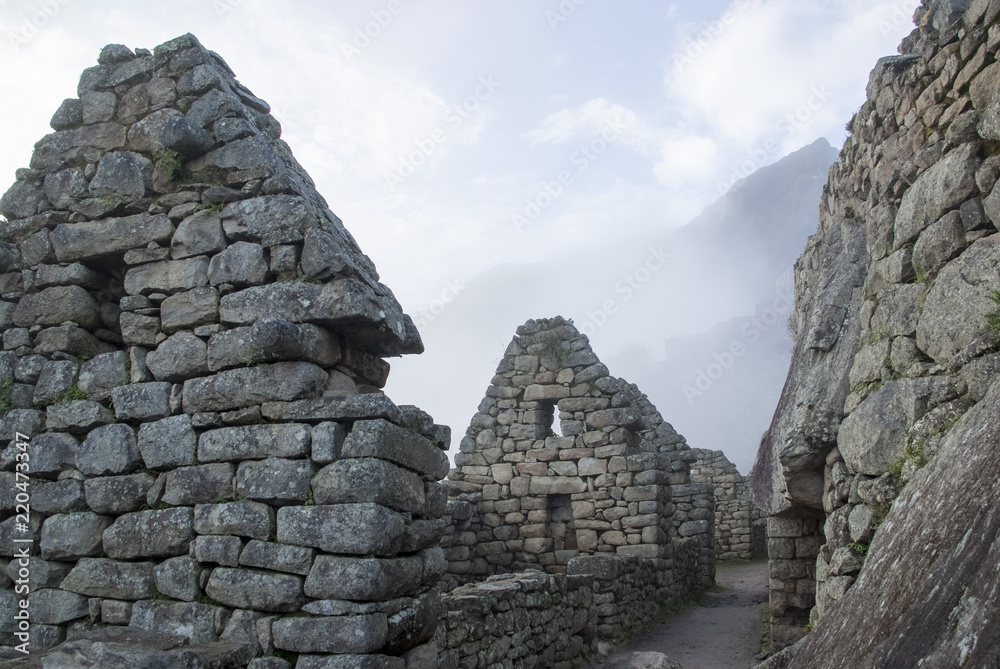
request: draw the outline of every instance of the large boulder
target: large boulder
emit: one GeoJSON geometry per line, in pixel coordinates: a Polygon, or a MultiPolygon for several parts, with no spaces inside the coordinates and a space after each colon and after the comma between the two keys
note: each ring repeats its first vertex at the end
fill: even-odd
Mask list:
{"type": "Polygon", "coordinates": [[[1000,499],[1000,459],[996,455],[1000,442],[1000,384],[994,383],[986,398],[956,424],[937,456],[915,475],[895,503],[872,542],[861,576],[816,628],[794,648],[792,666],[820,669],[937,666],[993,667],[1000,661],[1000,637],[985,632],[1000,626],[1000,593],[996,581],[996,565],[1000,563],[1000,506],[982,501],[1000,499]]]}

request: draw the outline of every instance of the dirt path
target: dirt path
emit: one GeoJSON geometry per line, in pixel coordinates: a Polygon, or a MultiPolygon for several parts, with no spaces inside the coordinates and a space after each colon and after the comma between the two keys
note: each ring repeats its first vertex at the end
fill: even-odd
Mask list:
{"type": "Polygon", "coordinates": [[[760,629],[759,605],[768,599],[768,565],[766,561],[723,565],[718,568],[716,580],[722,587],[720,591],[707,593],[703,605],[683,611],[670,617],[627,645],[618,649],[595,669],[626,669],[632,651],[659,651],[682,665],[684,669],[747,669],[758,663],[754,658],[759,651],[760,629]]]}

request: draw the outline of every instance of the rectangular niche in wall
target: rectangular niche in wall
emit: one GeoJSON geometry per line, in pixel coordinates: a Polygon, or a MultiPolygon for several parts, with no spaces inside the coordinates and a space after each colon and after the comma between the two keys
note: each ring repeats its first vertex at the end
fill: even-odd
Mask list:
{"type": "Polygon", "coordinates": [[[548,496],[550,515],[550,535],[553,540],[555,551],[570,550],[578,550],[575,528],[573,526],[573,511],[570,494],[554,494],[548,496]]]}

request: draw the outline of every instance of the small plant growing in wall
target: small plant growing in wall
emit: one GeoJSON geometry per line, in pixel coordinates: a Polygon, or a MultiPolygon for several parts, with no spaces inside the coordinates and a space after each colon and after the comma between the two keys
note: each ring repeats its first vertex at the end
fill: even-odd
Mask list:
{"type": "Polygon", "coordinates": [[[178,152],[166,149],[154,153],[154,160],[161,165],[168,177],[172,181],[186,181],[191,175],[185,166],[185,157],[178,152]]]}
{"type": "Polygon", "coordinates": [[[60,397],[58,401],[74,401],[87,399],[87,393],[74,383],[71,387],[66,390],[60,397]]]}
{"type": "Polygon", "coordinates": [[[860,542],[854,542],[849,544],[849,547],[859,554],[863,557],[867,557],[870,547],[870,543],[860,542]]]}
{"type": "Polygon", "coordinates": [[[992,335],[995,342],[1000,342],[1000,290],[993,290],[990,295],[990,299],[998,306],[997,310],[986,315],[987,327],[988,330],[992,335]]]}
{"type": "Polygon", "coordinates": [[[549,359],[555,361],[560,368],[563,365],[567,352],[562,345],[562,341],[558,336],[549,335],[542,340],[542,347],[540,353],[540,357],[549,359]]]}

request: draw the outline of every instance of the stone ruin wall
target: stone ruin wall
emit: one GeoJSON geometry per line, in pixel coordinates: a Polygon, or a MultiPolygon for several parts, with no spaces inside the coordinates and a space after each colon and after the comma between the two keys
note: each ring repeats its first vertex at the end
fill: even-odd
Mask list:
{"type": "Polygon", "coordinates": [[[518,329],[463,440],[447,485],[450,496],[442,545],[448,565],[444,581],[451,588],[466,583],[444,597],[449,609],[484,589],[492,593],[493,581],[507,581],[515,571],[538,570],[558,577],[554,583],[585,584],[588,594],[576,594],[586,600],[592,597],[596,611],[583,629],[592,640],[618,640],[640,628],[661,606],[697,596],[714,583],[713,499],[711,486],[690,482],[689,463],[694,461],[693,452],[634,385],[613,377],[592,351],[586,338],[562,318],[530,321],[518,329]]]}
{"type": "Polygon", "coordinates": [[[691,482],[711,485],[714,491],[715,503],[715,552],[717,561],[740,559],[749,560],[767,557],[766,536],[766,514],[751,501],[748,482],[723,452],[706,449],[691,449],[698,459],[691,466],[691,482]]]}
{"type": "Polygon", "coordinates": [[[390,370],[384,358],[423,350],[415,327],[284,143],[266,104],[240,85],[223,60],[187,35],[148,51],[111,44],[81,78],[77,98],[64,101],[16,182],[0,201],[4,239],[0,244],[0,440],[0,552],[0,656],[18,659],[20,643],[78,667],[164,662],[196,667],[446,669],[480,667],[514,656],[536,667],[577,667],[605,641],[617,641],[640,630],[663,605],[695,597],[714,583],[712,490],[689,480],[690,449],[635,387],[609,376],[577,331],[560,319],[523,326],[462,449],[461,463],[445,485],[450,431],[416,407],[396,406],[380,391],[390,370]],[[17,519],[20,462],[28,462],[28,528],[17,519]],[[19,633],[15,589],[30,584],[29,634],[19,633]],[[550,432],[557,405],[564,438],[550,432]]]}
{"type": "Polygon", "coordinates": [[[397,407],[380,392],[389,371],[384,357],[421,351],[420,335],[291,154],[267,105],[238,83],[224,61],[188,34],[149,51],[109,45],[80,79],[77,98],[64,101],[52,119],[53,133],[44,137],[1,201],[3,241],[0,245],[0,385],[0,556],[0,646],[5,657],[23,657],[9,648],[28,642],[33,655],[80,634],[137,643],[133,646],[74,647],[77,666],[103,666],[111,652],[135,652],[125,664],[161,653],[168,663],[212,658],[212,666],[244,666],[256,656],[254,668],[281,669],[296,654],[299,667],[403,667],[405,653],[420,655],[436,628],[442,605],[435,585],[447,566],[438,543],[447,498],[439,482],[447,473],[450,432],[416,407],[397,407]],[[19,634],[16,588],[30,573],[30,636],[19,634]]]}
{"type": "Polygon", "coordinates": [[[995,333],[988,329],[986,316],[999,310],[990,293],[1000,290],[1000,96],[1000,3],[995,0],[925,1],[914,14],[918,28],[902,42],[899,55],[881,59],[870,76],[867,100],[848,125],[851,132],[831,173],[820,210],[820,227],[796,265],[796,350],[785,391],[751,477],[755,501],[768,510],[772,621],[776,642],[786,645],[802,637],[807,623],[815,623],[864,576],[869,547],[904,541],[884,523],[899,495],[910,496],[907,487],[935,457],[960,419],[986,398],[989,385],[1000,373],[995,333]]]}
{"type": "MultiPolygon", "coordinates": [[[[438,634],[447,637],[441,662],[458,662],[460,666],[486,669],[506,660],[516,666],[564,669],[600,660],[607,649],[601,642],[616,644],[645,630],[666,605],[679,600],[661,600],[662,573],[655,561],[636,556],[596,554],[572,558],[567,565],[567,572],[550,574],[538,571],[494,575],[481,582],[461,586],[441,597],[447,612],[438,634]]],[[[695,599],[702,591],[698,564],[699,548],[695,541],[677,542],[673,554],[673,579],[688,586],[679,596],[695,599]]]]}

